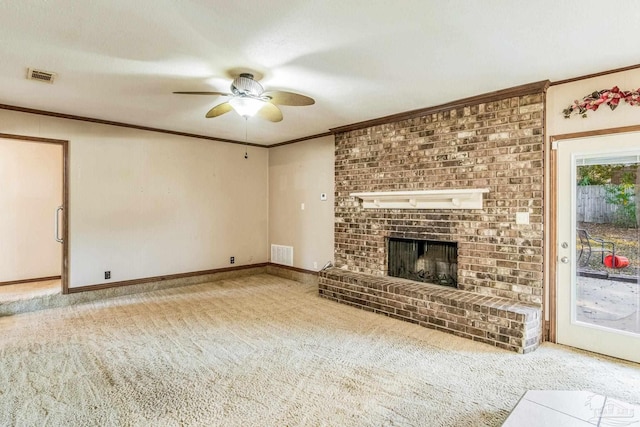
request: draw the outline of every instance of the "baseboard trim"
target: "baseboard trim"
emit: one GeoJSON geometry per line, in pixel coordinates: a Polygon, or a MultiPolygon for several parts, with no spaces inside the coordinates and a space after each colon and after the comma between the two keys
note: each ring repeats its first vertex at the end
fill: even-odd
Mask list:
{"type": "Polygon", "coordinates": [[[44,281],[57,280],[61,279],[61,276],[48,276],[50,277],[45,277],[29,279],[25,279],[12,281],[0,282],[0,286],[5,286],[19,284],[37,282],[44,281]]]}
{"type": "Polygon", "coordinates": [[[121,287],[148,283],[187,278],[198,276],[208,275],[236,271],[258,268],[267,267],[270,263],[261,263],[257,264],[253,264],[240,266],[215,269],[168,275],[129,280],[110,283],[105,283],[93,285],[89,285],[78,287],[71,287],[68,289],[69,293],[75,293],[121,287]]]}
{"type": "Polygon", "coordinates": [[[320,273],[317,271],[309,270],[301,268],[273,263],[269,262],[268,265],[270,267],[274,267],[297,272],[307,274],[317,275],[320,273]]]}
{"type": "Polygon", "coordinates": [[[158,282],[208,275],[266,267],[273,269],[280,269],[311,276],[317,277],[320,272],[296,267],[267,262],[262,263],[239,266],[191,272],[168,275],[143,278],[116,282],[82,286],[78,287],[69,287],[68,294],[92,291],[143,284],[154,282],[158,282]]]}
{"type": "Polygon", "coordinates": [[[272,263],[269,263],[266,269],[267,274],[269,274],[290,280],[305,284],[317,286],[319,278],[319,272],[296,267],[289,266],[272,263]]]}
{"type": "Polygon", "coordinates": [[[550,341],[550,321],[546,320],[543,322],[542,337],[542,341],[545,342],[550,341]]]}

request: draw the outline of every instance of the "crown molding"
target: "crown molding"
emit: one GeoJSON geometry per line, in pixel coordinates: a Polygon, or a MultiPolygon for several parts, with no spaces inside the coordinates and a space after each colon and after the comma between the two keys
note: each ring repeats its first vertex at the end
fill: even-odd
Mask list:
{"type": "Polygon", "coordinates": [[[29,108],[5,104],[0,104],[0,109],[8,110],[32,114],[52,117],[86,122],[107,125],[160,133],[221,142],[250,146],[261,148],[265,148],[268,146],[252,143],[248,143],[241,141],[219,138],[196,134],[151,127],[100,119],[95,118],[55,112],[29,108]]]}
{"type": "Polygon", "coordinates": [[[287,145],[305,141],[333,135],[333,133],[331,132],[324,132],[324,133],[312,135],[295,139],[290,140],[279,143],[278,143],[273,144],[265,146],[268,148],[272,148],[287,145]]]}
{"type": "Polygon", "coordinates": [[[268,145],[263,145],[228,139],[212,137],[203,135],[157,128],[95,118],[35,109],[5,104],[0,104],[1,109],[65,119],[127,128],[207,140],[235,144],[267,149],[333,135],[374,126],[408,119],[453,109],[481,103],[491,102],[507,98],[527,95],[546,91],[550,84],[550,80],[544,80],[539,82],[531,83],[458,100],[437,106],[429,107],[400,113],[330,129],[328,132],[308,136],[268,145]]]}
{"type": "Polygon", "coordinates": [[[605,71],[586,75],[552,82],[549,84],[552,86],[564,84],[582,80],[603,76],[620,72],[628,71],[640,68],[640,64],[635,64],[637,65],[633,65],[605,71]]]}
{"type": "Polygon", "coordinates": [[[492,102],[508,98],[528,95],[547,91],[550,83],[549,79],[541,81],[513,87],[483,94],[454,101],[436,106],[419,109],[391,115],[330,129],[333,134],[348,132],[385,124],[414,118],[477,104],[492,102]]]}

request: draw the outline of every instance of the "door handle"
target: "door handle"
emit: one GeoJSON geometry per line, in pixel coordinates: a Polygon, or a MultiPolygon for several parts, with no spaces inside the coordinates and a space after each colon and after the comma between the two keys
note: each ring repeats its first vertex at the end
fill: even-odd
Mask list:
{"type": "Polygon", "coordinates": [[[63,206],[60,206],[56,209],[55,214],[55,240],[60,243],[63,243],[63,239],[59,237],[59,225],[60,215],[59,217],[60,212],[64,210],[63,206]]]}
{"type": "Polygon", "coordinates": [[[565,256],[564,256],[560,258],[560,262],[565,264],[569,263],[569,258],[565,256]]]}

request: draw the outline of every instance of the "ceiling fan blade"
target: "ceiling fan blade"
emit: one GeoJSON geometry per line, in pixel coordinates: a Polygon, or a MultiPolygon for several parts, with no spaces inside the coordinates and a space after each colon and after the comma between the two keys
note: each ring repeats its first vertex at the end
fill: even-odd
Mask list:
{"type": "Polygon", "coordinates": [[[231,96],[231,94],[227,93],[212,91],[176,91],[172,93],[174,94],[178,94],[195,95],[214,95],[227,96],[231,96]]]}
{"type": "Polygon", "coordinates": [[[206,115],[206,118],[212,118],[217,117],[233,110],[232,105],[227,102],[218,105],[209,110],[206,115]]]}
{"type": "Polygon", "coordinates": [[[283,116],[282,113],[278,107],[270,102],[266,102],[264,106],[259,110],[257,114],[258,116],[273,122],[279,122],[283,120],[283,116]]]}
{"type": "Polygon", "coordinates": [[[291,92],[283,91],[269,91],[264,93],[261,95],[270,97],[272,103],[281,105],[290,106],[301,106],[312,105],[315,103],[314,99],[306,96],[291,92]]]}

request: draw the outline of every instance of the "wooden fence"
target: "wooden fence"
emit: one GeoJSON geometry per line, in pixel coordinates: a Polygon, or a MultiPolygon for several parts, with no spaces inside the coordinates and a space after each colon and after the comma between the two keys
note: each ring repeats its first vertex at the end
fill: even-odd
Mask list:
{"type": "Polygon", "coordinates": [[[618,206],[606,202],[606,191],[604,186],[577,186],[577,222],[600,223],[611,223],[615,222],[616,214],[618,206]]]}

